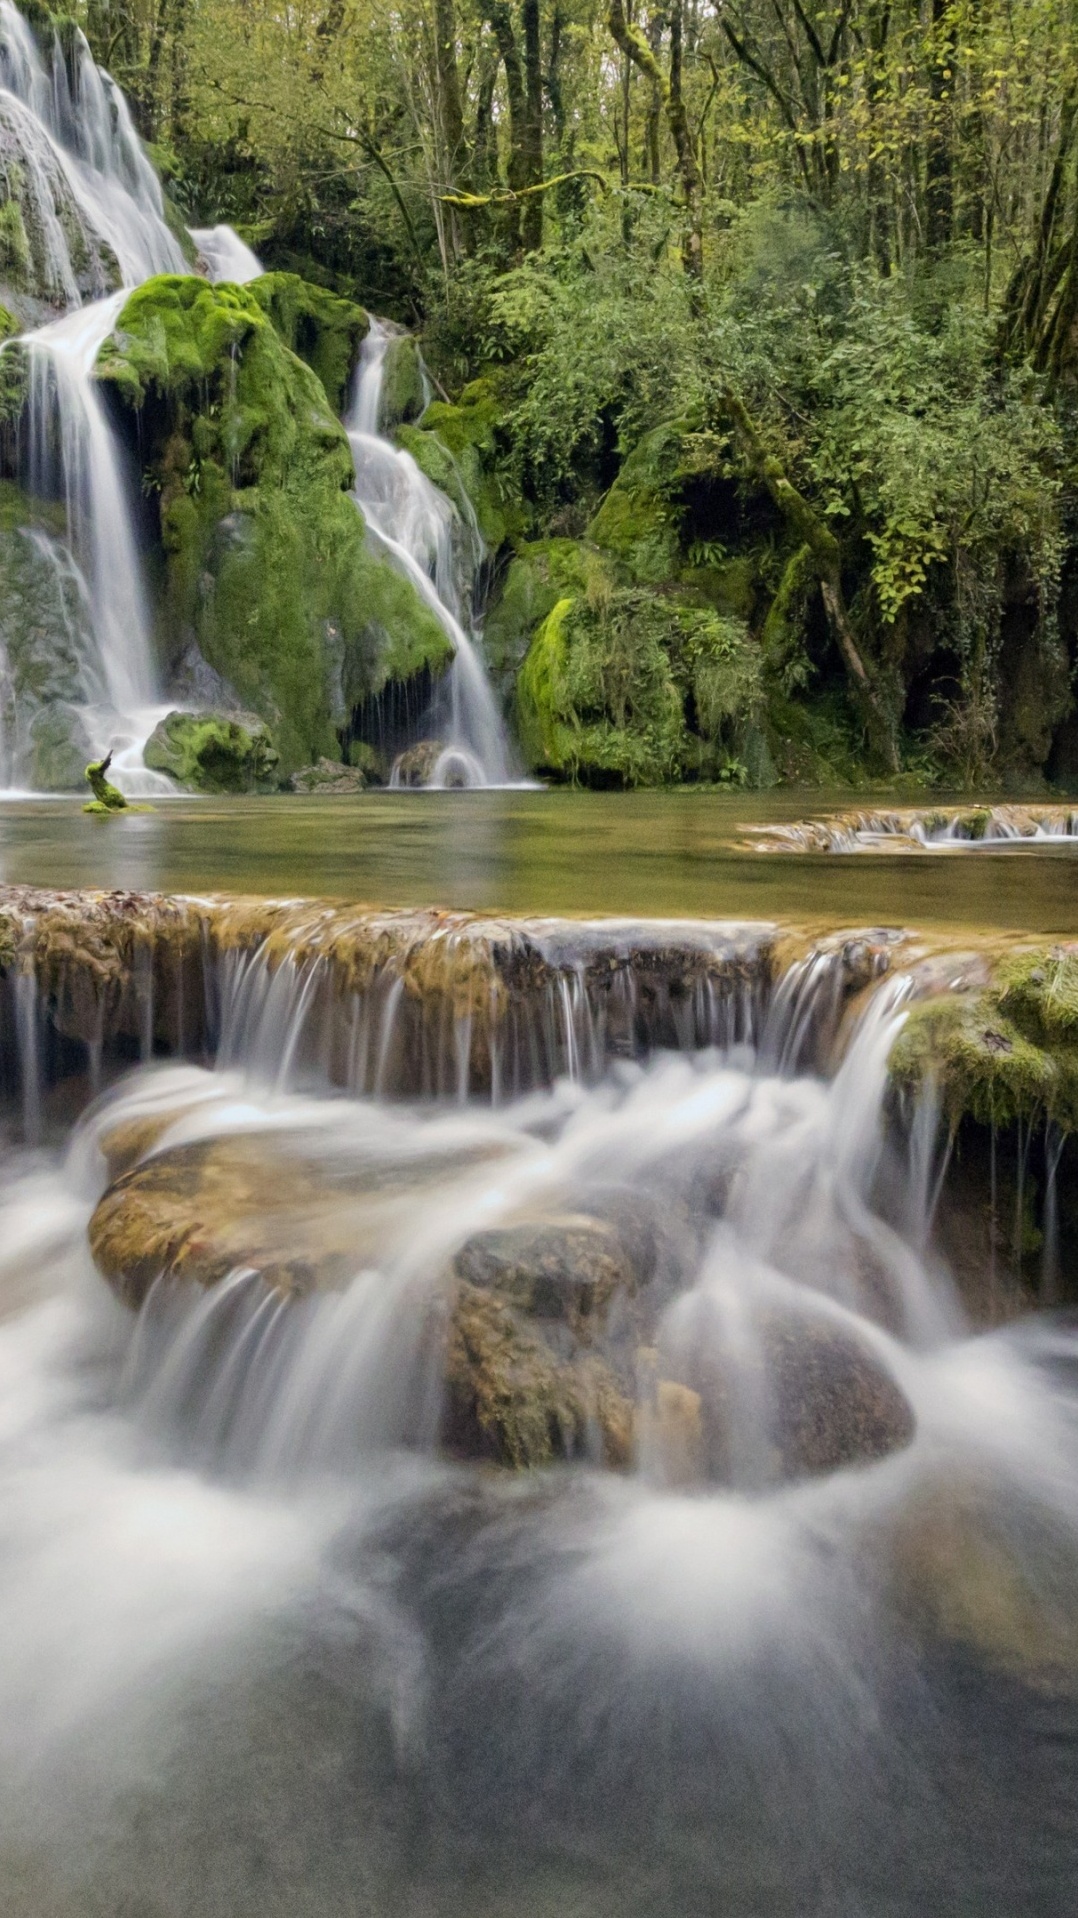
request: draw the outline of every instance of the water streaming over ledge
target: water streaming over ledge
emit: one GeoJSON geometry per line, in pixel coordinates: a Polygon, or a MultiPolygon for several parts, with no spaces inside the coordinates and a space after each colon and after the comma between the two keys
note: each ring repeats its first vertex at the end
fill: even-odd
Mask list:
{"type": "Polygon", "coordinates": [[[430,724],[443,743],[428,783],[433,786],[501,786],[520,782],[503,721],[481,657],[480,643],[466,608],[483,555],[483,542],[473,515],[463,522],[450,500],[421,471],[413,457],[382,434],[382,405],[387,357],[396,332],[384,322],[372,318],[357,370],[347,425],[355,465],[355,495],[371,535],[414,586],[449,638],[454,654],[445,694],[430,716],[430,724]]]}
{"type": "Polygon", "coordinates": [[[729,1912],[733,1918],[963,1910],[1061,1918],[1070,1910],[1078,1721],[1078,1339],[1062,1318],[976,1338],[930,1242],[931,1177],[888,1122],[886,1060],[912,985],[902,947],[862,936],[782,956],[768,927],[530,925],[264,907],[261,941],[204,907],[186,937],[183,902],[157,902],[159,946],[172,911],[173,979],[148,941],[149,906],[130,897],[93,923],[92,968],[75,965],[62,905],[23,898],[35,962],[14,971],[24,1050],[27,1125],[50,1095],[49,1022],[109,1021],[148,1052],[160,1019],[197,1015],[218,1034],[217,1063],[140,1066],[84,1117],[63,1155],[7,1147],[0,1239],[0,1870],[12,1918],[138,1908],[157,1918],[412,1914],[729,1912]],[[518,1476],[467,1460],[454,1365],[496,1260],[537,1232],[613,1246],[622,1289],[584,1316],[548,1297],[529,1321],[557,1363],[616,1380],[633,1418],[632,1457],[609,1470],[604,1405],[561,1432],[562,1463],[518,1476]],[[378,973],[458,1009],[477,984],[516,997],[548,1059],[517,1094],[391,1101],[327,1069],[313,982],[335,972],[340,1013],[378,973]],[[199,1228],[172,1276],[145,1274],[137,1312],[115,1301],[86,1258],[87,1223],[110,1173],[137,1193],[196,1194],[199,1228]],[[828,1423],[789,1421],[805,1353],[879,1383],[903,1422],[891,1450],[821,1470],[828,1423]],[[237,1257],[212,1283],[193,1277],[226,1227],[237,1257]],[[558,995],[575,977],[579,1011],[559,1027],[558,995]]]}

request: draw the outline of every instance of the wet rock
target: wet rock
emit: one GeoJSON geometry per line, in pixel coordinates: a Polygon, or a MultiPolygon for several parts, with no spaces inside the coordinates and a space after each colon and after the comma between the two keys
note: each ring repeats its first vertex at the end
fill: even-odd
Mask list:
{"type": "Polygon", "coordinates": [[[819,1320],[775,1315],[763,1329],[769,1383],[773,1397],[772,1434],[784,1479],[822,1475],[852,1464],[867,1463],[904,1448],[914,1437],[915,1421],[907,1399],[880,1359],[856,1334],[819,1320]]]}
{"type": "Polygon", "coordinates": [[[765,1485],[793,1482],[880,1460],[910,1444],[916,1423],[908,1400],[871,1343],[838,1319],[806,1309],[769,1307],[738,1332],[736,1345],[702,1335],[694,1346],[658,1356],[659,1372],[700,1396],[700,1476],[709,1482],[758,1489],[765,1485]]]}
{"type": "Polygon", "coordinates": [[[605,1361],[579,1346],[566,1355],[555,1349],[540,1327],[495,1293],[461,1281],[453,1299],[446,1349],[443,1442],[452,1453],[520,1469],[544,1466],[559,1460],[590,1457],[611,1467],[626,1467],[631,1461],[633,1445],[633,1395],[605,1361]]]}
{"type": "Polygon", "coordinates": [[[583,1217],[549,1220],[489,1231],[473,1236],[456,1256],[455,1274],[474,1289],[497,1293],[506,1303],[535,1318],[563,1321],[579,1338],[586,1339],[603,1324],[615,1297],[635,1291],[638,1279],[625,1248],[611,1227],[597,1220],[583,1217]]]}
{"type": "Polygon", "coordinates": [[[314,764],[293,774],[290,782],[293,792],[302,794],[347,795],[363,791],[369,782],[361,766],[346,765],[323,757],[314,764]]]}
{"type": "MultiPolygon", "coordinates": [[[[140,1307],[154,1282],[161,1276],[210,1289],[239,1267],[258,1272],[268,1287],[288,1296],[338,1287],[352,1276],[377,1242],[377,1222],[361,1175],[353,1185],[335,1183],[300,1141],[277,1136],[239,1134],[168,1147],[121,1174],[98,1203],[89,1228],[90,1247],[97,1267],[126,1305],[140,1307]]],[[[146,1151],[152,1137],[121,1133],[113,1138],[115,1151],[146,1151]]]]}
{"type": "Polygon", "coordinates": [[[428,739],[419,742],[397,756],[392,768],[391,783],[398,786],[414,788],[424,787],[430,784],[436,765],[444,750],[442,743],[434,739],[428,739]]]}

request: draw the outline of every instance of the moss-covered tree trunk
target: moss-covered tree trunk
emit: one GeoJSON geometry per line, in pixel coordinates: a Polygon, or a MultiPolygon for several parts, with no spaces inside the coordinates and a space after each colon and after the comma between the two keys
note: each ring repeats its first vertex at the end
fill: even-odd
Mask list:
{"type": "MultiPolygon", "coordinates": [[[[682,255],[688,272],[698,279],[703,271],[703,183],[683,92],[683,0],[674,0],[670,18],[671,44],[669,75],[664,70],[646,35],[628,20],[623,0],[611,0],[607,20],[610,33],[625,56],[652,84],[664,105],[678,163],[687,213],[682,255]]],[[[628,148],[628,130],[626,126],[626,153],[628,148]]]]}
{"type": "MultiPolygon", "coordinates": [[[[466,149],[463,106],[457,58],[457,24],[454,0],[435,0],[434,17],[439,129],[441,139],[444,180],[451,192],[461,184],[466,162],[466,149]]],[[[448,209],[453,254],[458,256],[471,239],[466,213],[450,203],[448,209]]]]}

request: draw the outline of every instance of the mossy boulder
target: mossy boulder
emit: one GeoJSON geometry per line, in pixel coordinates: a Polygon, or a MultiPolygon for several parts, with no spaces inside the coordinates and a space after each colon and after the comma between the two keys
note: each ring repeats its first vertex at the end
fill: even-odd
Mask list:
{"type": "Polygon", "coordinates": [[[761,773],[756,783],[766,783],[767,760],[755,742],[761,699],[760,649],[743,624],[687,601],[614,585],[599,559],[586,561],[584,591],[560,596],[536,631],[519,676],[516,702],[520,738],[528,763],[536,769],[584,783],[635,786],[658,784],[683,777],[730,778],[745,784],[752,775],[749,757],[754,754],[761,773]]]}
{"type": "Polygon", "coordinates": [[[270,790],[277,785],[278,755],[269,729],[256,715],[175,711],[159,723],[143,750],[146,766],[169,775],[186,787],[205,793],[248,793],[270,790]]]}
{"type": "Polygon", "coordinates": [[[392,433],[395,428],[419,421],[425,410],[428,397],[428,387],[418,343],[411,334],[395,334],[390,337],[386,351],[381,398],[381,418],[379,424],[383,432],[392,433]]]}
{"type": "Polygon", "coordinates": [[[323,287],[312,285],[293,273],[269,273],[249,283],[249,289],[287,347],[310,367],[318,379],[335,414],[341,416],[346,410],[352,379],[363,342],[369,330],[369,317],[362,308],[323,287]]]}
{"type": "Polygon", "coordinates": [[[132,414],[131,433],[141,441],[148,490],[157,497],[165,562],[165,649],[174,662],[196,645],[205,661],[274,732],[283,776],[337,752],[338,736],[356,705],[392,681],[444,670],[452,651],[442,627],[410,583],[367,545],[362,517],[351,495],[354,473],[349,443],[312,368],[286,346],[254,289],[161,275],[130,296],[97,370],[132,414]]]}
{"type": "Polygon", "coordinates": [[[891,1053],[890,1070],[893,1083],[913,1093],[931,1085],[938,1094],[949,1125],[955,1130],[967,1117],[979,1125],[1004,1129],[1019,1120],[1050,1119],[1066,1133],[1078,1129],[1078,947],[1060,946],[1008,957],[996,966],[991,984],[978,990],[926,999],[913,1007],[891,1053]]]}
{"type": "Polygon", "coordinates": [[[646,435],[629,455],[589,526],[588,538],[614,555],[634,581],[657,585],[677,577],[681,561],[680,506],[677,500],[685,423],[677,420],[664,423],[646,435]]]}

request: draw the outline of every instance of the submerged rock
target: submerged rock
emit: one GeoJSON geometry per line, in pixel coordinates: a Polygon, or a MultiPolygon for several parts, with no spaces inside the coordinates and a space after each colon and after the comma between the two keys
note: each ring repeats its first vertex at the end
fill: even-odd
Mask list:
{"type": "Polygon", "coordinates": [[[958,1474],[950,1483],[925,1486],[906,1503],[880,1541],[893,1601],[904,1620],[916,1624],[928,1638],[958,1646],[1000,1671],[1036,1685],[1078,1685],[1078,1630],[1073,1597],[1078,1570],[1073,1537],[1046,1512],[1032,1521],[1008,1512],[998,1482],[990,1487],[958,1474]]]}
{"type": "MultiPolygon", "coordinates": [[[[906,1447],[915,1435],[915,1418],[909,1402],[877,1350],[853,1325],[816,1310],[808,1299],[804,1305],[768,1306],[744,1321],[736,1320],[718,1336],[714,1322],[694,1328],[694,1320],[672,1351],[660,1351],[654,1360],[659,1388],[670,1382],[698,1400],[695,1462],[683,1429],[678,1436],[680,1470],[698,1481],[749,1489],[827,1475],[845,1468],[872,1463],[906,1447]]],[[[660,1464],[663,1460],[662,1422],[659,1418],[660,1464]]]]}
{"type": "Polygon", "coordinates": [[[148,768],[167,774],[196,791],[210,793],[249,793],[270,790],[277,784],[278,756],[269,727],[256,715],[203,710],[170,712],[158,725],[145,746],[143,757],[148,768]]]}

